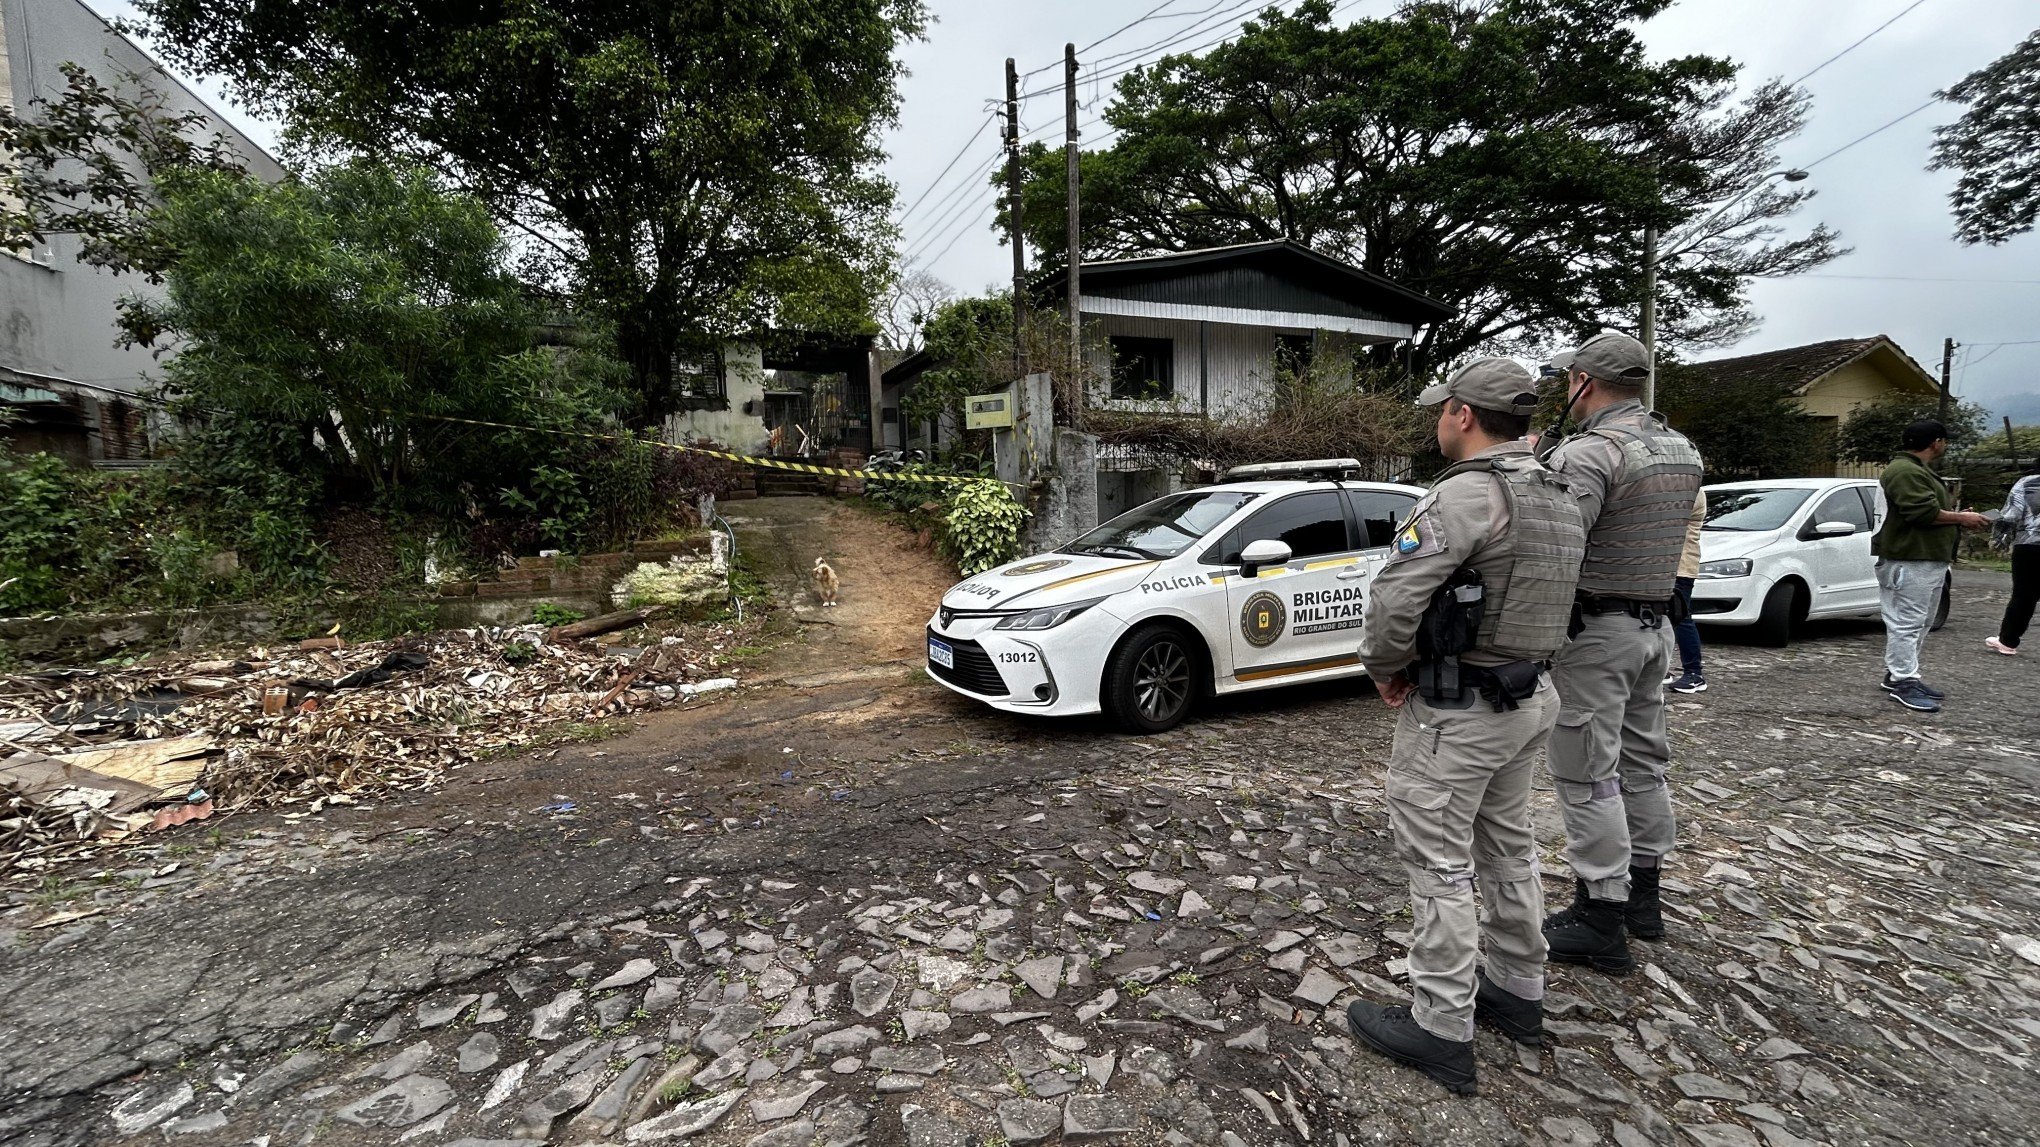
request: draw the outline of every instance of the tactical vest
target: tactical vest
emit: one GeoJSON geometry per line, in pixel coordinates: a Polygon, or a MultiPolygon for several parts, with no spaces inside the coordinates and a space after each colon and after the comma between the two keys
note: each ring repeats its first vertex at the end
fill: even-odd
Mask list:
{"type": "Polygon", "coordinates": [[[1590,534],[1577,588],[1581,593],[1660,603],[1671,598],[1703,470],[1701,455],[1684,436],[1644,416],[1605,423],[1587,432],[1615,443],[1620,449],[1619,471],[1608,487],[1599,517],[1590,534]]]}
{"type": "Polygon", "coordinates": [[[1486,471],[1496,476],[1508,510],[1514,550],[1506,588],[1498,602],[1491,597],[1472,645],[1505,660],[1546,661],[1565,643],[1580,567],[1586,551],[1584,516],[1565,479],[1527,456],[1484,459],[1447,470],[1440,481],[1457,473],[1486,471]]]}

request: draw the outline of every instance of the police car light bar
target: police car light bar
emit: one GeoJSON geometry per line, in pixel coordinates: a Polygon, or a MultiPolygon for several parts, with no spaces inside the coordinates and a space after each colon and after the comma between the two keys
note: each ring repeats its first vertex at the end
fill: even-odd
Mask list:
{"type": "Polygon", "coordinates": [[[1280,479],[1339,479],[1359,472],[1362,464],[1355,458],[1337,458],[1256,464],[1234,467],[1225,472],[1222,481],[1238,481],[1280,479]]]}

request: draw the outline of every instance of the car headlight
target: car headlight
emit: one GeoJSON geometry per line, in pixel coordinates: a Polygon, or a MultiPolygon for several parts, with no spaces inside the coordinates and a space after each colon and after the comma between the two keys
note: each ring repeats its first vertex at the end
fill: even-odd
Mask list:
{"type": "Polygon", "coordinates": [[[1736,578],[1749,576],[1753,568],[1753,560],[1746,558],[1704,562],[1699,566],[1697,578],[1736,578]]]}
{"type": "Polygon", "coordinates": [[[999,630],[1045,630],[1058,626],[1103,601],[1102,597],[1087,600],[1037,608],[1005,616],[992,627],[999,630]]]}

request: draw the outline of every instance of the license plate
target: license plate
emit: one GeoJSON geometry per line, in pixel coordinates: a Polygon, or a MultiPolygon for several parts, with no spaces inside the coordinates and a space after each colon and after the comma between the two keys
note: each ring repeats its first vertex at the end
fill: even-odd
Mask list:
{"type": "Polygon", "coordinates": [[[954,668],[954,652],[952,646],[936,638],[930,637],[928,641],[928,657],[931,662],[946,668],[954,668]]]}

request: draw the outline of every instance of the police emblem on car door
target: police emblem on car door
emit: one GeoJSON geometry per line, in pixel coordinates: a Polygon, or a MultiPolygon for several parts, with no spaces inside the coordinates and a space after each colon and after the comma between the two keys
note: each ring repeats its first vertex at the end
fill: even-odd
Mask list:
{"type": "Polygon", "coordinates": [[[1231,630],[1235,679],[1244,682],[1263,681],[1355,664],[1367,566],[1360,557],[1339,490],[1328,488],[1289,495],[1267,506],[1232,531],[1220,544],[1220,557],[1230,569],[1225,576],[1228,603],[1238,622],[1231,630]],[[1290,560],[1258,571],[1253,579],[1244,578],[1239,558],[1246,545],[1259,540],[1278,541],[1290,548],[1290,560]]]}

